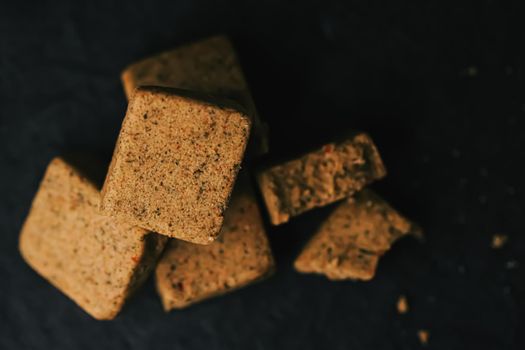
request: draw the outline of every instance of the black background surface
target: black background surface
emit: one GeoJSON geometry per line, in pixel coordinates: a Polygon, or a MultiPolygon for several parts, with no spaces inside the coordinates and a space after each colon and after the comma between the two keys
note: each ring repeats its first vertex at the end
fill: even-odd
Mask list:
{"type": "Polygon", "coordinates": [[[132,2],[36,2],[29,4],[1,3],[0,12],[0,349],[421,349],[416,333],[419,328],[430,330],[429,349],[523,349],[525,297],[524,180],[525,140],[525,38],[524,13],[517,2],[493,1],[452,2],[432,1],[234,1],[182,1],[132,2]],[[270,123],[272,156],[289,147],[306,145],[336,130],[350,128],[366,130],[375,139],[390,173],[386,179],[373,186],[391,203],[426,229],[426,241],[421,244],[409,238],[400,242],[381,260],[376,278],[370,282],[330,282],[324,278],[294,273],[291,264],[302,245],[331,209],[315,210],[269,232],[277,263],[277,273],[267,281],[181,311],[163,313],[151,279],[114,322],[96,322],[35,273],[22,260],[17,249],[18,234],[48,160],[64,151],[89,150],[109,159],[127,105],[118,76],[125,65],[147,55],[216,33],[230,34],[240,56],[260,114],[270,123]],[[501,250],[490,249],[491,236],[497,233],[508,234],[510,243],[501,250]],[[398,315],[394,306],[398,295],[407,294],[411,309],[407,315],[398,315]]]}

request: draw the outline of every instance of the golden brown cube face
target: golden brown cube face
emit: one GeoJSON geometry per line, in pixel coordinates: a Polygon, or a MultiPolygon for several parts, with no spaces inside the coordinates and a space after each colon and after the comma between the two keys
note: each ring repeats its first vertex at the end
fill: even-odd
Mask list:
{"type": "Polygon", "coordinates": [[[224,36],[215,36],[203,40],[179,47],[175,49],[161,53],[132,64],[125,69],[122,74],[122,81],[128,100],[132,95],[134,90],[140,86],[157,86],[184,89],[208,94],[222,98],[230,99],[240,104],[245,109],[252,120],[253,128],[253,136],[248,150],[255,155],[267,153],[268,149],[267,132],[257,113],[250,91],[245,79],[236,53],[229,39],[224,36]]]}
{"type": "Polygon", "coordinates": [[[167,236],[201,244],[208,244],[215,240],[221,228],[224,214],[245,150],[250,131],[250,122],[246,115],[233,109],[187,97],[179,90],[149,87],[141,87],[136,90],[129,104],[102,192],[101,211],[106,215],[115,216],[133,224],[167,236]]]}
{"type": "Polygon", "coordinates": [[[113,218],[101,216],[98,212],[100,198],[99,191],[93,184],[74,168],[60,158],[56,158],[49,165],[21,232],[20,241],[20,251],[27,263],[41,275],[73,300],[87,312],[97,319],[112,319],[119,312],[128,296],[149,274],[167,239],[113,218]]]}
{"type": "Polygon", "coordinates": [[[122,74],[122,80],[127,97],[131,99],[134,89],[140,86],[157,86],[184,89],[235,99],[249,93],[248,88],[235,52],[229,40],[223,36],[217,36],[177,48],[173,50],[164,52],[132,64],[126,68],[122,74]]]}
{"type": "Polygon", "coordinates": [[[246,181],[242,181],[236,185],[230,205],[226,212],[224,225],[218,239],[212,244],[205,246],[172,240],[168,246],[156,269],[156,283],[164,307],[166,311],[176,308],[182,308],[205,299],[231,291],[263,278],[273,271],[273,259],[256,200],[246,181]]]}
{"type": "Polygon", "coordinates": [[[338,144],[327,144],[320,149],[293,160],[266,169],[258,174],[258,182],[270,216],[271,222],[275,225],[285,223],[292,217],[314,208],[324,206],[351,195],[373,181],[386,176],[386,171],[378,152],[370,137],[362,132],[338,144]]]}
{"type": "Polygon", "coordinates": [[[419,234],[417,228],[405,218],[395,211],[391,206],[370,190],[365,189],[340,204],[328,218],[309,242],[295,261],[295,267],[299,272],[325,274],[329,279],[336,280],[349,279],[368,280],[373,279],[380,256],[386,252],[397,239],[409,233],[419,234]]]}

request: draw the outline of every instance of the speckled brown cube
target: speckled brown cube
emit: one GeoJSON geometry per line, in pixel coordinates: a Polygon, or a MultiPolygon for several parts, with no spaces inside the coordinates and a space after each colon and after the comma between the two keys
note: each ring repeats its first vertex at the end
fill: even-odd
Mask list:
{"type": "Polygon", "coordinates": [[[390,249],[391,245],[401,237],[410,233],[417,235],[421,234],[418,227],[402,216],[381,198],[370,190],[365,189],[340,204],[327,219],[303,250],[295,262],[295,267],[299,272],[323,274],[333,280],[353,279],[362,280],[369,280],[373,278],[380,256],[390,249]]]}
{"type": "Polygon", "coordinates": [[[385,167],[373,142],[367,134],[359,133],[340,143],[330,143],[315,151],[293,160],[265,169],[258,174],[258,181],[271,221],[275,225],[285,223],[292,217],[314,208],[323,206],[349,196],[363,188],[367,184],[386,175],[385,167]]]}
{"type": "Polygon", "coordinates": [[[99,191],[95,185],[76,169],[60,158],[55,158],[48,167],[21,232],[19,245],[20,251],[26,262],[42,276],[68,296],[87,312],[97,319],[113,319],[121,309],[126,299],[145,279],[153,268],[167,238],[155,234],[113,218],[98,215],[99,191]]]}
{"type": "Polygon", "coordinates": [[[137,86],[162,86],[190,90],[234,100],[246,109],[253,122],[253,136],[250,142],[250,149],[255,154],[267,153],[268,147],[266,128],[257,114],[255,106],[235,51],[228,37],[219,35],[205,39],[176,48],[139,61],[128,66],[123,72],[121,77],[126,95],[130,97],[137,86]]]}
{"type": "Polygon", "coordinates": [[[224,213],[245,151],[250,129],[250,122],[246,115],[238,110],[186,96],[184,91],[154,87],[139,87],[130,101],[102,192],[101,210],[104,214],[117,217],[136,225],[170,237],[201,244],[209,244],[216,238],[222,225],[224,213]]]}
{"type": "Polygon", "coordinates": [[[252,192],[244,178],[236,184],[230,205],[226,212],[224,225],[218,239],[213,243],[207,246],[197,245],[177,240],[171,240],[156,269],[156,283],[165,311],[185,307],[189,305],[217,295],[223,294],[251,283],[269,275],[273,270],[274,263],[257,203],[252,192]]]}

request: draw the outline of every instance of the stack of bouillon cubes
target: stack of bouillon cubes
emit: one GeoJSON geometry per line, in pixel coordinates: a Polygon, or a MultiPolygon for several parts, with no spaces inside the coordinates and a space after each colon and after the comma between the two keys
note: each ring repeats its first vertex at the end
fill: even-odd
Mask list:
{"type": "Polygon", "coordinates": [[[297,158],[263,167],[252,173],[249,164],[257,164],[257,159],[268,151],[266,126],[260,120],[234,50],[227,37],[218,36],[172,50],[131,65],[122,73],[122,80],[129,104],[103,186],[91,175],[94,162],[58,157],[50,162],[21,233],[20,250],[28,264],[96,319],[113,319],[154,268],[157,288],[165,310],[180,308],[249,284],[269,276],[274,269],[274,262],[251,179],[256,178],[272,224],[279,225],[308,210],[342,200],[297,258],[295,266],[299,272],[324,274],[331,279],[372,279],[379,258],[400,236],[420,231],[365,186],[387,174],[378,152],[369,135],[355,132],[339,142],[329,144],[297,158]]]}

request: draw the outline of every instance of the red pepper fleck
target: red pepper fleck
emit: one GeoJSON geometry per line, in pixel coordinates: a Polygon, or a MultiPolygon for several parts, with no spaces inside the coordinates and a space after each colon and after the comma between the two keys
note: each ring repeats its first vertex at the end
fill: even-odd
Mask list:
{"type": "Polygon", "coordinates": [[[328,144],[323,147],[323,152],[326,154],[333,152],[334,148],[335,147],[331,144],[328,144]]]}
{"type": "Polygon", "coordinates": [[[139,258],[136,256],[132,256],[131,258],[133,262],[138,263],[139,262],[139,258]]]}

